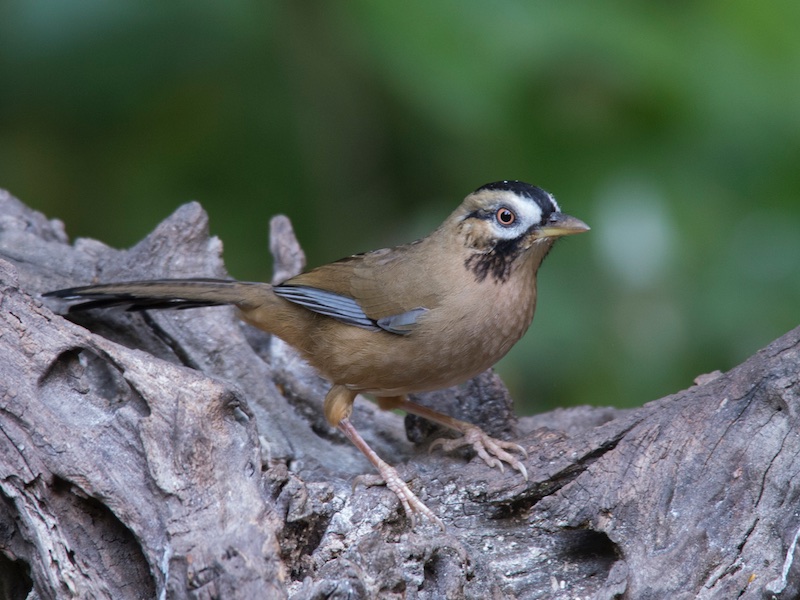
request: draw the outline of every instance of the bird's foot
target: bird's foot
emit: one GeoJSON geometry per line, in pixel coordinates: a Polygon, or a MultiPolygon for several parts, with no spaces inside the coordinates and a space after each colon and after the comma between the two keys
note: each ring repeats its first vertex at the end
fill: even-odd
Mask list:
{"type": "MultiPolygon", "coordinates": [[[[438,525],[443,531],[445,528],[443,522],[412,492],[406,483],[400,476],[397,471],[377,455],[355,429],[349,419],[345,417],[339,422],[338,427],[356,447],[360,449],[378,471],[384,483],[398,497],[406,515],[412,523],[412,527],[416,525],[415,517],[417,513],[421,514],[438,525]]],[[[354,487],[359,478],[355,478],[354,487]]],[[[367,479],[362,476],[362,481],[367,479]]],[[[333,391],[338,386],[334,386],[333,391]]]]}
{"type": "Polygon", "coordinates": [[[440,438],[433,441],[429,449],[431,451],[438,447],[447,453],[465,446],[471,446],[480,458],[491,467],[498,467],[504,473],[504,462],[521,473],[526,481],[528,480],[527,470],[522,462],[508,451],[520,452],[526,459],[528,456],[527,451],[521,446],[515,443],[496,439],[491,437],[478,427],[474,425],[463,423],[459,430],[463,432],[463,436],[459,438],[440,438]]]}
{"type": "Polygon", "coordinates": [[[414,528],[416,525],[416,517],[419,513],[434,523],[443,531],[445,530],[444,523],[417,497],[400,476],[396,469],[388,465],[379,468],[381,475],[359,475],[353,481],[353,489],[360,483],[368,487],[378,485],[386,485],[397,497],[406,515],[414,528]]]}

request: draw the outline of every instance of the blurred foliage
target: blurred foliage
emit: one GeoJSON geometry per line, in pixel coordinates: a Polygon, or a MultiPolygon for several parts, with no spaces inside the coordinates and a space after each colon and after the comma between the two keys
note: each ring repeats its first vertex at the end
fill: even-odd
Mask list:
{"type": "Polygon", "coordinates": [[[102,2],[98,0],[4,0],[0,5],[0,185],[45,214],[64,220],[71,235],[95,237],[119,248],[134,244],[181,203],[197,198],[210,213],[212,231],[223,239],[229,272],[240,279],[265,279],[270,271],[266,234],[269,216],[280,211],[291,216],[312,266],[355,252],[414,239],[432,230],[474,187],[506,177],[528,180],[556,193],[564,210],[592,224],[592,233],[560,242],[541,272],[539,308],[530,333],[500,365],[523,413],[576,403],[635,405],[688,386],[698,373],[729,368],[799,323],[800,274],[800,4],[794,1],[626,2],[365,2],[102,2]]]}

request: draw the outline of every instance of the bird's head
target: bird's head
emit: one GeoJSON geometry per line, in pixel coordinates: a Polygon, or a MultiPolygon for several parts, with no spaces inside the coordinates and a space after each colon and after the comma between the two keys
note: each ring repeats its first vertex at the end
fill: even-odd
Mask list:
{"type": "Polygon", "coordinates": [[[562,213],[554,197],[540,188],[524,182],[507,180],[484,185],[466,197],[461,205],[446,222],[445,227],[453,227],[469,253],[465,264],[475,271],[476,277],[481,280],[490,275],[495,279],[501,281],[509,276],[512,266],[520,258],[535,250],[541,261],[557,238],[588,231],[589,227],[581,220],[562,213]]]}

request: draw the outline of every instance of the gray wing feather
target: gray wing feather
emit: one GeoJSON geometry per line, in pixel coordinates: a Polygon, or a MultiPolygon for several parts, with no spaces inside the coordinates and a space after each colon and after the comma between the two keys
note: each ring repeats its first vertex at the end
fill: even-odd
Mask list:
{"type": "Polygon", "coordinates": [[[421,307],[396,315],[387,316],[377,320],[369,318],[355,299],[336,293],[308,286],[280,285],[274,287],[274,292],[279,296],[289,301],[302,306],[312,311],[338,320],[344,323],[360,327],[372,331],[382,330],[399,335],[406,335],[412,332],[417,319],[428,310],[421,307]]]}
{"type": "Polygon", "coordinates": [[[429,309],[418,307],[407,312],[382,318],[377,320],[378,326],[386,331],[400,335],[406,335],[412,332],[414,327],[417,323],[417,319],[429,309]]]}
{"type": "Polygon", "coordinates": [[[274,292],[279,296],[287,300],[302,306],[314,312],[334,318],[345,323],[376,331],[380,329],[377,323],[365,315],[362,309],[354,299],[321,289],[305,286],[279,285],[274,288],[274,292]]]}

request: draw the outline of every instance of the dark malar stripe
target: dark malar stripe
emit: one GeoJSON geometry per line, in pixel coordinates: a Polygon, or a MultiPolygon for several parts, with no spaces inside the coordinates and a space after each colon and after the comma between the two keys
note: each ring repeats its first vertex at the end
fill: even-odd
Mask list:
{"type": "Polygon", "coordinates": [[[466,268],[473,273],[477,282],[481,283],[491,276],[493,280],[499,283],[507,282],[511,274],[513,263],[520,254],[520,238],[498,241],[488,253],[475,254],[469,257],[464,263],[466,268]]]}

